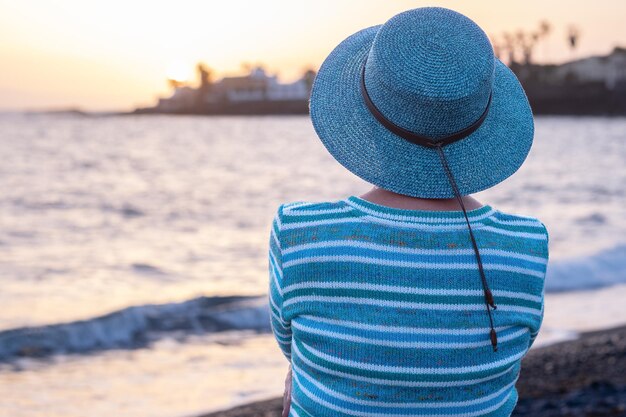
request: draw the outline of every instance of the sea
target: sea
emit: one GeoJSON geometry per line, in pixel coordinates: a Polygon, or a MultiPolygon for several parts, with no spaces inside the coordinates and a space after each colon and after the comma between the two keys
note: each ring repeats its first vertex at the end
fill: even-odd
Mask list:
{"type": "MultiPolygon", "coordinates": [[[[131,417],[184,417],[282,395],[287,364],[270,332],[267,304],[269,230],[274,213],[282,202],[335,200],[366,192],[372,187],[344,169],[325,151],[307,116],[82,116],[74,114],[0,113],[0,417],[131,417]]],[[[574,338],[581,332],[626,324],[626,118],[537,116],[534,145],[523,168],[506,181],[475,196],[501,210],[540,218],[550,233],[550,259],[546,281],[545,316],[541,333],[532,348],[574,338]]]]}

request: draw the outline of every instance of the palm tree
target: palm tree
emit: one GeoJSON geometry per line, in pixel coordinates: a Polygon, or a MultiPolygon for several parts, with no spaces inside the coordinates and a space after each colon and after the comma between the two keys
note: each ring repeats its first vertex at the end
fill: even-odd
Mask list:
{"type": "MultiPolygon", "coordinates": [[[[539,39],[545,39],[549,36],[552,31],[552,26],[547,20],[543,20],[540,22],[539,29],[539,39]]],[[[548,43],[544,41],[544,59],[548,58],[548,43]]]]}
{"type": "Polygon", "coordinates": [[[570,25],[568,29],[568,34],[567,36],[570,47],[573,50],[571,51],[575,50],[578,45],[578,41],[580,36],[580,31],[578,27],[574,25],[570,25]]]}
{"type": "Polygon", "coordinates": [[[501,57],[502,53],[503,47],[499,40],[494,36],[490,36],[490,37],[494,52],[495,57],[499,59],[503,58],[501,57]]]}
{"type": "Polygon", "coordinates": [[[503,34],[504,44],[504,48],[508,53],[508,62],[509,66],[513,66],[516,62],[515,58],[516,42],[514,37],[510,33],[506,32],[503,34]]]}

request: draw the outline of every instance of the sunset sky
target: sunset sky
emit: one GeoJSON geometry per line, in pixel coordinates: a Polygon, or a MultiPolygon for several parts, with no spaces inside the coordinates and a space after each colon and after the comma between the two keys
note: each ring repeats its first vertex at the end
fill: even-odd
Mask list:
{"type": "Polygon", "coordinates": [[[500,36],[502,32],[536,28],[541,20],[550,21],[553,33],[536,49],[536,60],[542,62],[559,62],[595,54],[606,54],[619,45],[626,46],[626,3],[622,0],[599,0],[593,3],[560,0],[490,1],[319,0],[315,1],[283,0],[176,1],[112,0],[105,1],[73,0],[0,0],[0,110],[78,107],[89,110],[125,110],[154,104],[158,96],[167,96],[169,92],[166,81],[168,77],[194,80],[194,64],[200,60],[213,69],[215,78],[228,74],[242,74],[241,62],[262,63],[270,73],[277,73],[282,81],[293,81],[307,68],[317,69],[329,52],[343,39],[361,28],[382,23],[398,12],[416,7],[437,5],[454,9],[472,18],[491,36],[500,36]],[[571,52],[566,42],[567,27],[577,25],[581,32],[579,48],[571,52]]]}

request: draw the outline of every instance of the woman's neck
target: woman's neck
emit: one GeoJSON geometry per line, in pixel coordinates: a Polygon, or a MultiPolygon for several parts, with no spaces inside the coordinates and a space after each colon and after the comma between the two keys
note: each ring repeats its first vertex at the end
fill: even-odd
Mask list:
{"type": "MultiPolygon", "coordinates": [[[[461,210],[458,202],[456,198],[430,199],[413,197],[396,193],[381,188],[375,187],[373,189],[359,196],[359,197],[376,204],[396,208],[414,210],[445,211],[452,211],[461,210]]],[[[471,210],[479,208],[483,206],[480,202],[470,196],[461,196],[466,210],[471,210]]]]}

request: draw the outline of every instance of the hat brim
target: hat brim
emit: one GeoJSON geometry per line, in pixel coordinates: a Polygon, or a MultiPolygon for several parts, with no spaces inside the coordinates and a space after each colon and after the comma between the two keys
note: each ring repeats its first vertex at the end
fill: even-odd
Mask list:
{"type": "MultiPolygon", "coordinates": [[[[455,196],[436,150],[411,143],[389,131],[375,119],[366,106],[360,91],[360,71],[381,24],[358,31],[341,42],[330,54],[322,64],[313,83],[309,105],[311,119],[316,132],[326,148],[337,161],[350,171],[367,182],[396,193],[423,198],[449,198],[455,196]]],[[[534,126],[532,111],[522,87],[513,72],[500,61],[496,59],[491,105],[487,117],[479,128],[467,137],[444,147],[445,154],[462,195],[468,195],[491,187],[511,176],[524,162],[532,145],[534,126]]]]}

